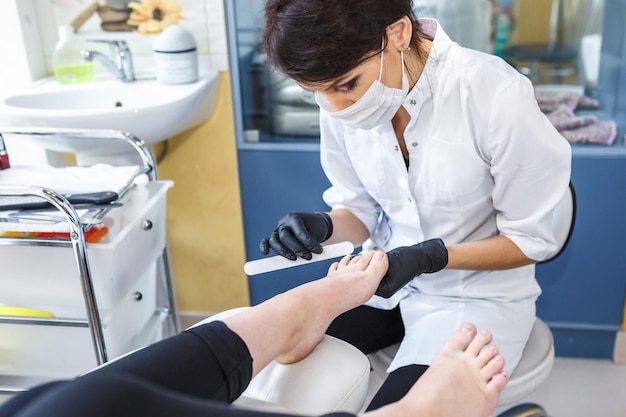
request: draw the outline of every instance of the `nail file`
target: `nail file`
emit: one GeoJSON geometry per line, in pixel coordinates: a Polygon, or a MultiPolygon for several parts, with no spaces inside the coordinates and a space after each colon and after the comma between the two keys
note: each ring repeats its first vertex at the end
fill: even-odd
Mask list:
{"type": "Polygon", "coordinates": [[[275,256],[247,262],[244,266],[245,273],[250,276],[297,266],[344,256],[351,254],[354,250],[354,245],[350,242],[342,242],[323,246],[322,254],[312,254],[312,260],[307,260],[300,258],[294,261],[289,260],[281,256],[275,256]]]}

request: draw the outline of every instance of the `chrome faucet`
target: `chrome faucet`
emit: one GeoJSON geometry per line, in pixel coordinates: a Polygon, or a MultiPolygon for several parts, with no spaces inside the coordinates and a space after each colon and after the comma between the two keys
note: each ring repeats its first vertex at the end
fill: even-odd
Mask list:
{"type": "Polygon", "coordinates": [[[115,77],[123,81],[128,82],[135,80],[132,55],[126,41],[116,40],[90,40],[90,42],[96,42],[109,44],[113,58],[112,60],[98,51],[83,50],[82,53],[83,58],[87,61],[93,61],[94,59],[102,63],[109,71],[113,73],[115,77]]]}

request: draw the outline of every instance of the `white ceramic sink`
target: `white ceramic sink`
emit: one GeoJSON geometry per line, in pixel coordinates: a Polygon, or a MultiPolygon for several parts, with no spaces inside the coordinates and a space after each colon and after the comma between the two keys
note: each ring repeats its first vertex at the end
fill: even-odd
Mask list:
{"type": "MultiPolygon", "coordinates": [[[[218,96],[219,82],[217,72],[202,74],[199,81],[187,84],[171,85],[162,84],[154,80],[141,80],[127,83],[114,79],[101,80],[89,83],[70,85],[62,85],[52,78],[46,78],[35,83],[26,91],[4,98],[0,104],[0,127],[37,127],[110,129],[121,130],[132,134],[141,139],[149,146],[178,134],[207,120],[213,113],[218,96]]],[[[90,152],[84,149],[57,149],[63,151],[90,152]]],[[[94,153],[102,150],[92,149],[94,153]]]]}

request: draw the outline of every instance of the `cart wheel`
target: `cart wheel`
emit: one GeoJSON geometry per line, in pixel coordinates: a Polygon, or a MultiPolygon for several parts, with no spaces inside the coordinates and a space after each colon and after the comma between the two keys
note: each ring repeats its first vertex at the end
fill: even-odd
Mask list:
{"type": "Polygon", "coordinates": [[[525,403],[513,407],[506,411],[498,415],[497,417],[549,417],[546,411],[540,406],[536,404],[532,403],[525,403]]]}

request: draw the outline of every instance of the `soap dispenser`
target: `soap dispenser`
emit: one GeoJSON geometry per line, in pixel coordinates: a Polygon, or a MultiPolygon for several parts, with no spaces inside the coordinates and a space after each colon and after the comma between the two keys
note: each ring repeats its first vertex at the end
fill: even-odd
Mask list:
{"type": "Polygon", "coordinates": [[[170,25],[156,38],[153,44],[154,57],[157,73],[157,78],[159,82],[167,84],[179,84],[195,82],[198,80],[198,63],[196,42],[191,32],[178,25],[170,25]]]}
{"type": "Polygon", "coordinates": [[[83,60],[81,52],[86,48],[83,42],[79,38],[75,36],[73,27],[69,25],[61,25],[58,31],[59,39],[54,53],[53,60],[54,73],[58,81],[63,84],[73,84],[77,83],[90,82],[94,80],[94,63],[83,60]]]}

